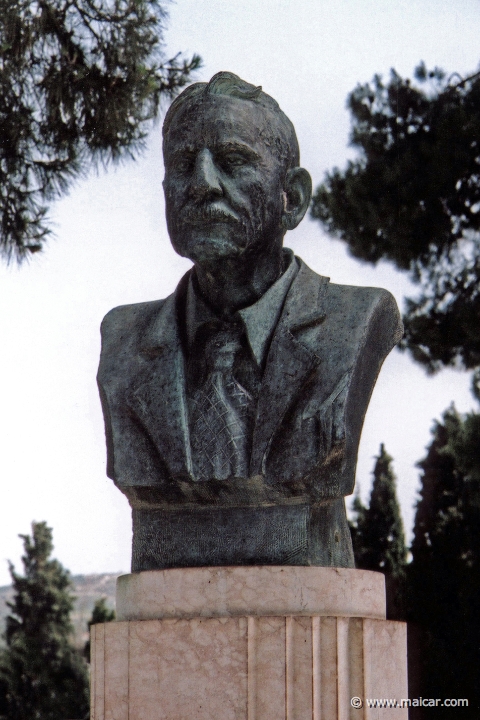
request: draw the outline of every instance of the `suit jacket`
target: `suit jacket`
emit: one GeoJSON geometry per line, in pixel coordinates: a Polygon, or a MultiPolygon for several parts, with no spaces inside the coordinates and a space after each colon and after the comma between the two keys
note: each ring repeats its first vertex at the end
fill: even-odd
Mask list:
{"type": "Polygon", "coordinates": [[[373,387],[384,358],[401,337],[402,327],[395,299],[383,289],[335,285],[312,271],[298,257],[299,271],[290,288],[268,352],[258,400],[249,478],[196,482],[192,475],[185,382],[185,299],[189,273],[183,278],[174,294],[164,300],[119,307],[108,313],[102,324],[102,352],[98,378],[105,419],[108,457],[107,472],[129,499],[134,513],[134,569],[199,564],[225,564],[271,562],[275,563],[352,565],[352,554],[343,497],[353,491],[358,445],[364,417],[373,387]],[[225,555],[219,548],[235,526],[241,537],[233,540],[234,549],[225,555]],[[196,548],[184,561],[185,548],[194,544],[196,548]],[[187,539],[185,525],[195,528],[187,539]],[[248,557],[242,562],[242,545],[248,557]],[[286,545],[279,555],[275,548],[286,545]]]}

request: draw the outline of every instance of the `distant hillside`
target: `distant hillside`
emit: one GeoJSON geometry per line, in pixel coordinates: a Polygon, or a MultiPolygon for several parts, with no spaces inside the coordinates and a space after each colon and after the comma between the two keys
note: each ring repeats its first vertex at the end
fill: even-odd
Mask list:
{"type": "MultiPolygon", "coordinates": [[[[81,575],[71,576],[74,587],[73,593],[76,598],[74,609],[71,617],[75,635],[75,643],[79,646],[83,646],[87,638],[87,623],[90,618],[95,601],[105,596],[108,607],[115,609],[115,594],[117,574],[96,574],[94,575],[81,575]]],[[[11,586],[0,587],[0,632],[3,636],[5,619],[9,611],[6,602],[13,600],[13,591],[11,586]]],[[[0,643],[3,644],[3,638],[0,643]]]]}

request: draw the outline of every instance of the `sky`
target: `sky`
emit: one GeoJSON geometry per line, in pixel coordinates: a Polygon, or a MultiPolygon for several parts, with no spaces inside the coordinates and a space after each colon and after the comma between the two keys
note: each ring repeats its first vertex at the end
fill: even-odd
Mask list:
{"type": "MultiPolygon", "coordinates": [[[[115,305],[161,298],[171,293],[190,264],[171,249],[164,221],[160,121],[152,130],[145,153],[140,159],[91,175],[73,188],[68,196],[52,206],[50,215],[55,235],[42,253],[22,268],[0,266],[0,444],[0,479],[2,486],[0,509],[0,585],[9,584],[8,558],[19,568],[22,545],[17,534],[30,532],[30,522],[45,520],[54,530],[55,556],[74,574],[130,571],[131,519],[127,501],[106,476],[103,422],[95,381],[100,346],[99,327],[103,315],[115,305]]],[[[240,2],[179,0],[171,4],[165,51],[170,57],[180,51],[201,54],[204,63],[196,78],[204,81],[220,70],[230,70],[273,96],[296,126],[303,166],[310,172],[316,187],[330,168],[343,165],[356,154],[348,145],[350,121],[345,105],[347,95],[358,82],[369,82],[376,72],[387,76],[391,68],[408,77],[420,61],[464,74],[477,70],[479,63],[480,0],[244,0],[240,2]]],[[[370,403],[360,445],[357,478],[363,499],[368,499],[374,460],[382,441],[393,458],[406,533],[411,534],[420,473],[414,464],[424,456],[433,422],[453,402],[462,413],[474,408],[467,373],[448,369],[431,378],[406,355],[394,350],[385,362],[370,403]]],[[[385,287],[393,293],[402,309],[405,296],[418,292],[405,276],[384,263],[370,267],[349,257],[343,244],[325,235],[318,224],[306,218],[295,231],[287,234],[286,242],[311,268],[338,283],[385,287]]]]}

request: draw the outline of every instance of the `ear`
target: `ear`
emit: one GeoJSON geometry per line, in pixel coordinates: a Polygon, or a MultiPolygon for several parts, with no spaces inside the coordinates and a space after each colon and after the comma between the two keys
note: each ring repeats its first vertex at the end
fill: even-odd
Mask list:
{"type": "Polygon", "coordinates": [[[282,214],[282,226],[287,230],[291,230],[297,227],[303,218],[307,210],[310,203],[312,192],[312,182],[310,174],[303,168],[297,167],[289,170],[286,175],[284,191],[284,208],[282,214]]]}

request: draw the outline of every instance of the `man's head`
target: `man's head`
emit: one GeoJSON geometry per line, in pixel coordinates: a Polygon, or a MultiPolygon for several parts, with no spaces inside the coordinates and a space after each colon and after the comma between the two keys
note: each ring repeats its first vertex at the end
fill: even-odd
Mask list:
{"type": "Polygon", "coordinates": [[[165,165],[164,185],[168,227],[173,246],[179,253],[197,262],[205,260],[239,256],[245,253],[252,255],[281,249],[284,232],[299,224],[308,206],[311,193],[311,180],[307,172],[299,167],[299,148],[293,125],[271,97],[231,73],[222,72],[214,76],[209,83],[197,83],[186,89],[172,104],[166,116],[163,128],[163,145],[165,165]]]}

